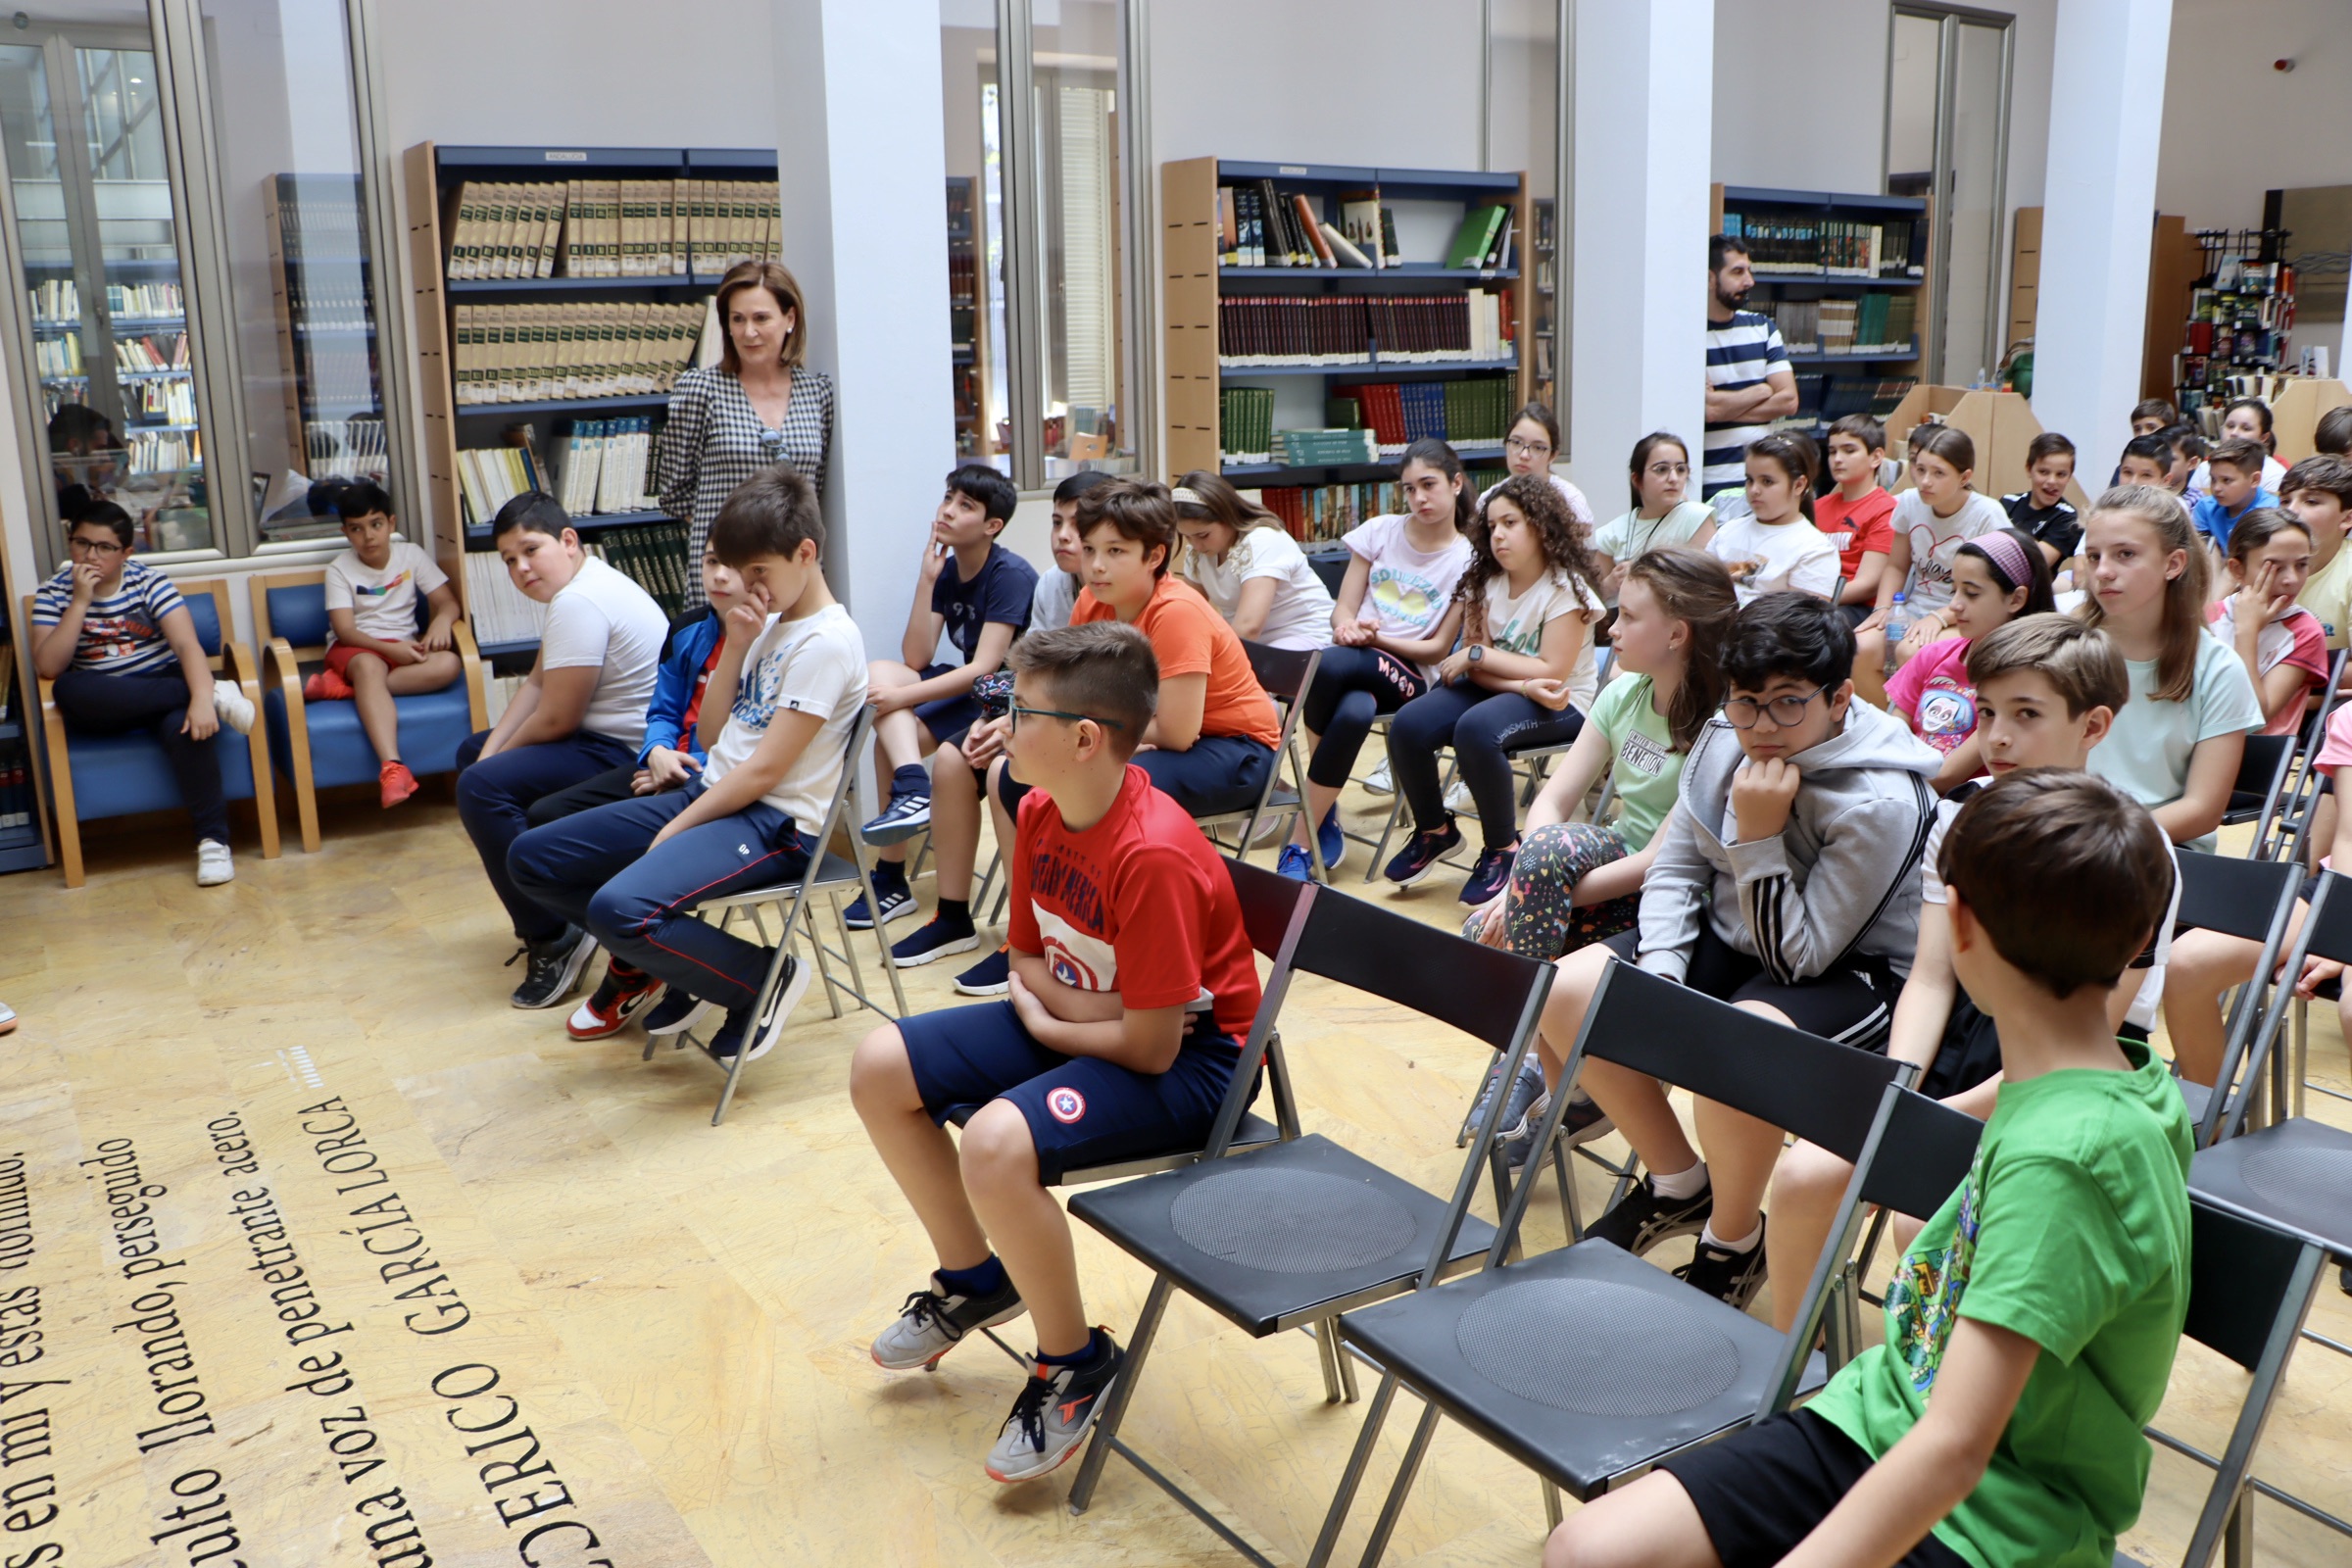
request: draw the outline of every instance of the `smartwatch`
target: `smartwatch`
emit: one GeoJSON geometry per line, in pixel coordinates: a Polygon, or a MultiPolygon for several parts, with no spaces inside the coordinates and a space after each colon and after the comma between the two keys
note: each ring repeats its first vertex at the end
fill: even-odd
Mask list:
{"type": "Polygon", "coordinates": [[[1467,651],[1467,659],[1470,663],[1475,664],[1480,662],[1486,650],[1484,645],[1472,644],[1467,651]]]}

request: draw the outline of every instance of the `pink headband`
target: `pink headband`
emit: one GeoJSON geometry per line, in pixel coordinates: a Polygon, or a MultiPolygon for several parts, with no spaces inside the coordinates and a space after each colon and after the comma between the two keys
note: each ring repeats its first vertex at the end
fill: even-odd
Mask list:
{"type": "Polygon", "coordinates": [[[2030,564],[2023,545],[2006,530],[1986,534],[1968,541],[1994,565],[2012,590],[2029,584],[2032,580],[2030,564]]]}

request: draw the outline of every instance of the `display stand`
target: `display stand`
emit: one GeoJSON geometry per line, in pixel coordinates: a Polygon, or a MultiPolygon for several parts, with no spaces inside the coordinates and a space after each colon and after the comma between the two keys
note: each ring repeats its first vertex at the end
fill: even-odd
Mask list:
{"type": "MultiPolygon", "coordinates": [[[[1888,455],[1905,463],[1905,471],[1895,488],[1909,488],[1907,443],[1911,431],[1927,421],[1947,424],[1970,436],[1978,456],[1972,485],[1978,493],[1995,498],[2029,487],[2027,449],[2043,428],[2026,397],[2015,392],[1932,385],[1915,386],[1886,418],[1888,455]]],[[[2078,462],[2078,481],[2070,485],[2067,496],[2079,509],[2089,504],[2080,484],[2079,472],[2088,465],[2078,462]]]]}
{"type": "Polygon", "coordinates": [[[2289,465],[2316,454],[2315,435],[2319,418],[2334,408],[2352,404],[2352,391],[2342,379],[2295,376],[2286,380],[2271,404],[2278,460],[2289,465]]]}

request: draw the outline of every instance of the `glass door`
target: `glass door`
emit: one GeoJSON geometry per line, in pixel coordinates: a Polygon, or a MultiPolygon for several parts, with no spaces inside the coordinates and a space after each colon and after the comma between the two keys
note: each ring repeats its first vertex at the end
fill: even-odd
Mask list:
{"type": "Polygon", "coordinates": [[[1935,5],[1898,5],[1890,29],[1885,157],[1886,192],[1927,198],[1932,237],[1928,321],[1922,370],[1931,383],[1976,385],[1996,379],[2006,352],[1999,336],[2007,147],[2014,34],[2011,17],[1935,5]]]}

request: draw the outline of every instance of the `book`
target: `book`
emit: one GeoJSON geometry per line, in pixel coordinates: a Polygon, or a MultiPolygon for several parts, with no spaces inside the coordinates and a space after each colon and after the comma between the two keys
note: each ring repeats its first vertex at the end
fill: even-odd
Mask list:
{"type": "Polygon", "coordinates": [[[1481,265],[1494,243],[1507,208],[1500,203],[1484,203],[1469,207],[1446,254],[1446,267],[1456,270],[1474,269],[1481,265]]]}
{"type": "Polygon", "coordinates": [[[1319,224],[1319,228],[1325,247],[1336,259],[1336,265],[1355,269],[1369,269],[1374,265],[1365,253],[1329,222],[1319,224]]]}
{"type": "Polygon", "coordinates": [[[1323,238],[1322,225],[1316,218],[1311,204],[1304,194],[1293,193],[1290,200],[1299,232],[1308,245],[1313,259],[1312,264],[1329,269],[1337,265],[1332,249],[1323,238]]]}
{"type": "Polygon", "coordinates": [[[1366,257],[1371,267],[1378,269],[1387,266],[1381,204],[1377,188],[1371,190],[1343,193],[1339,198],[1341,218],[1340,230],[1358,251],[1366,257]]]}

